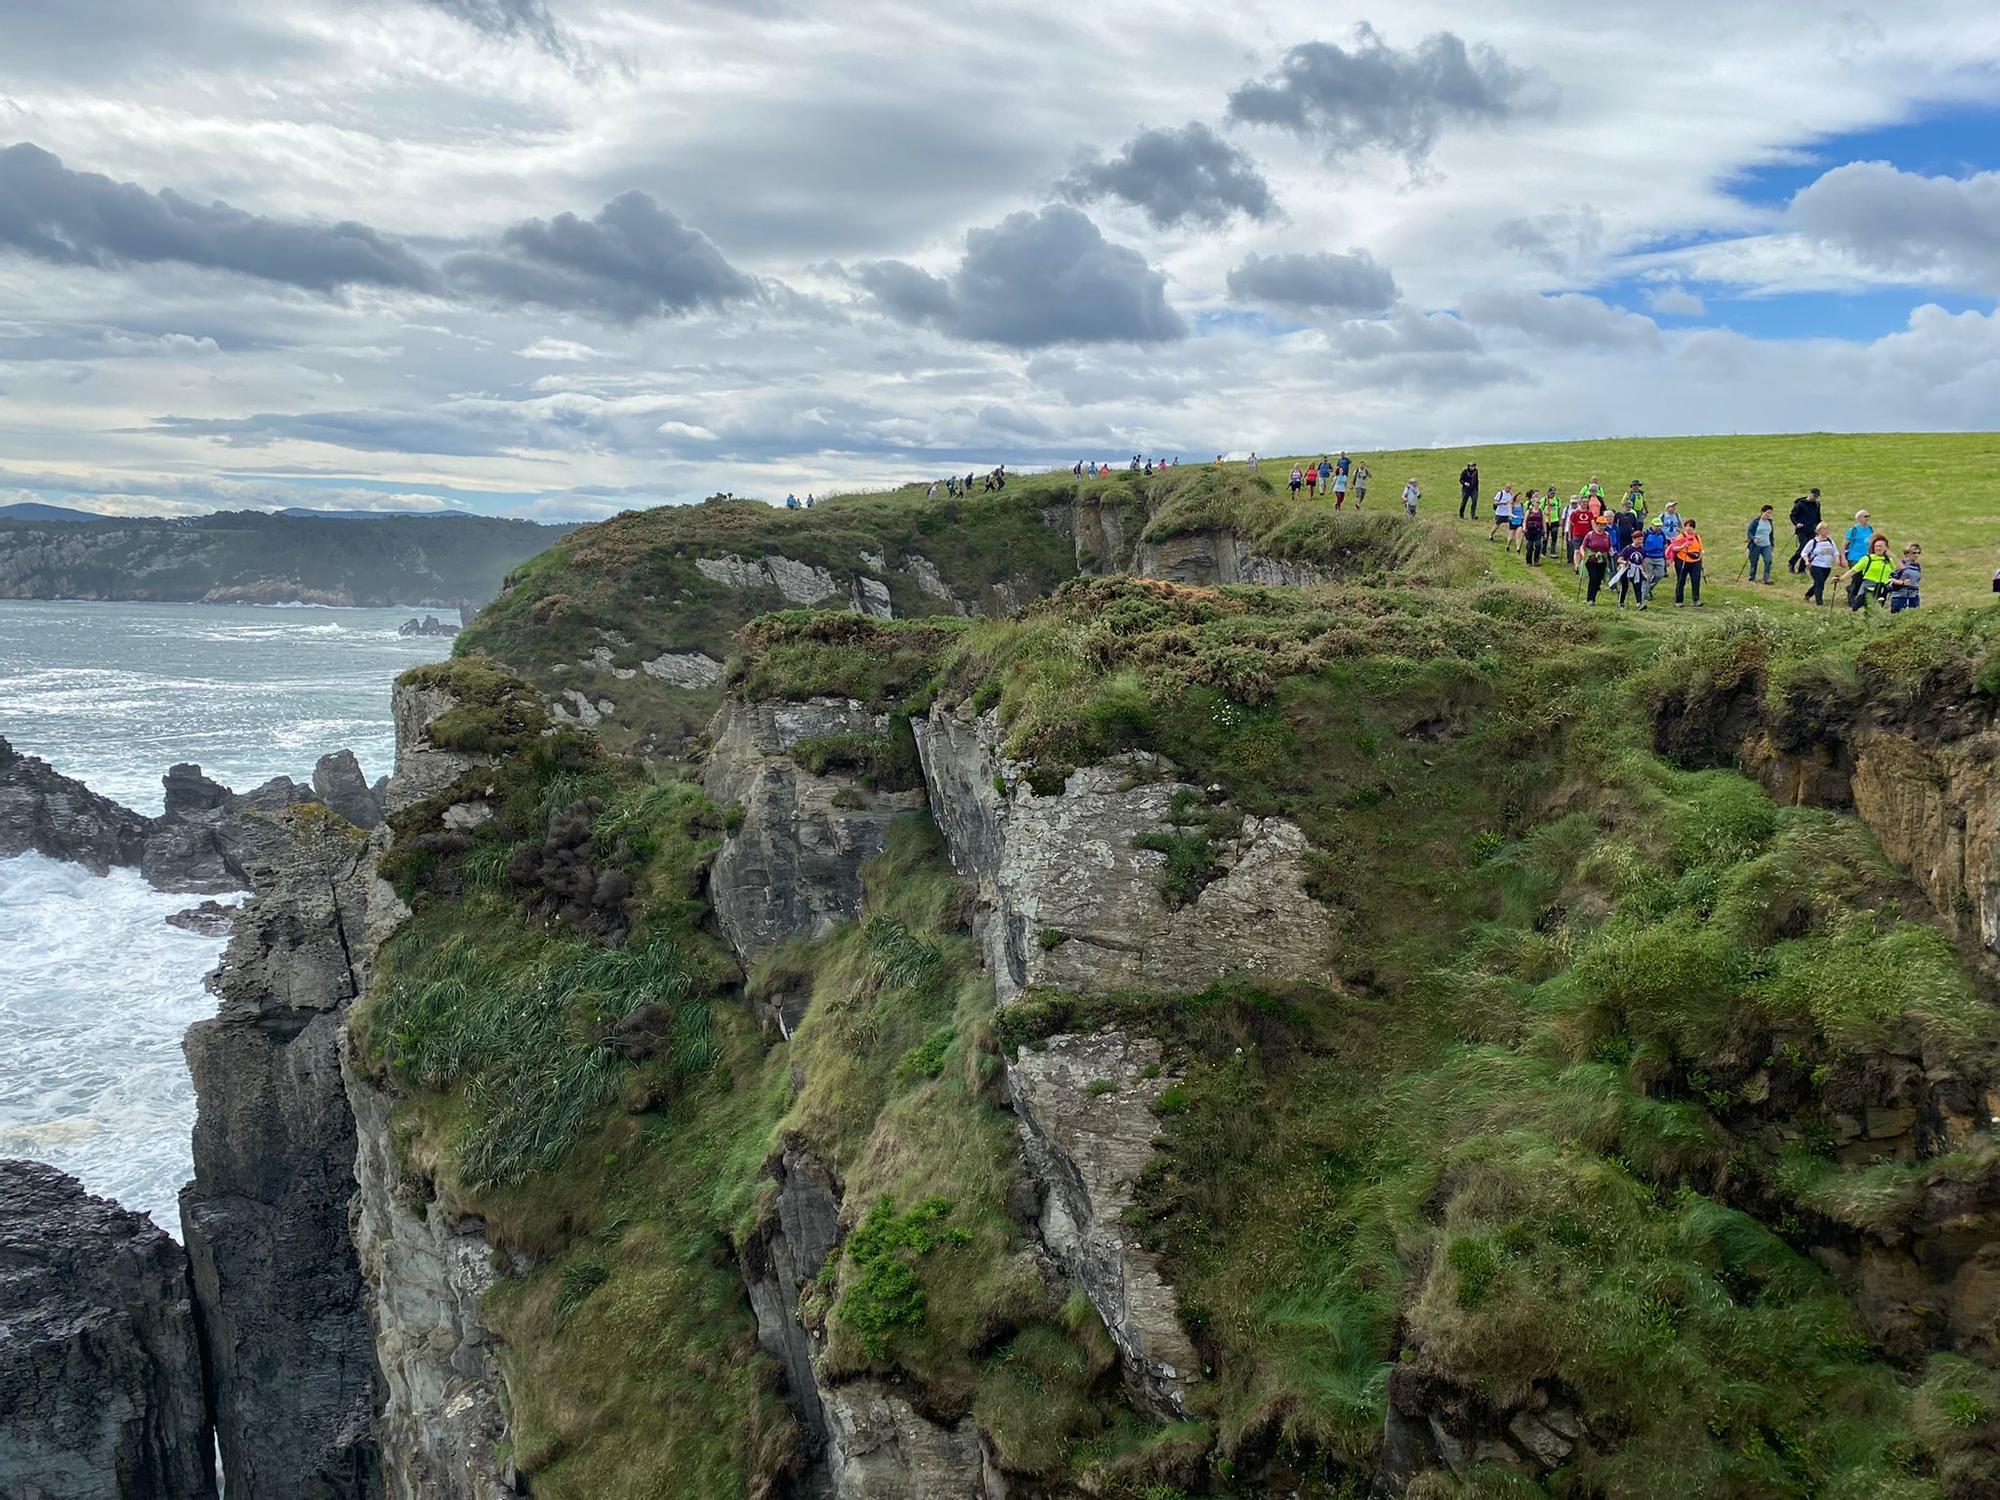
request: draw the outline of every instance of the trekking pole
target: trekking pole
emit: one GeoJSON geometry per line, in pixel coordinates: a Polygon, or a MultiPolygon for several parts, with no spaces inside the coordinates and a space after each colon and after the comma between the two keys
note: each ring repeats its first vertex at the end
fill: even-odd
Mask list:
{"type": "Polygon", "coordinates": [[[1746,575],[1751,553],[1746,545],[1746,550],[1743,562],[1739,570],[1736,581],[1742,581],[1746,575]]]}

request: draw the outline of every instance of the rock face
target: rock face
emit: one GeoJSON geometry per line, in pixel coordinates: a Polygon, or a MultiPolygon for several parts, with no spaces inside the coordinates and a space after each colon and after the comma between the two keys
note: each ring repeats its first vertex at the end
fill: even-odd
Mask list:
{"type": "Polygon", "coordinates": [[[927,1419],[893,1387],[880,1380],[867,1379],[838,1386],[824,1395],[829,1432],[828,1461],[835,1500],[1004,1500],[1008,1489],[997,1464],[990,1462],[971,1417],[948,1428],[927,1419]]]}
{"type": "Polygon", "coordinates": [[[351,750],[344,748],[320,758],[313,771],[312,788],[317,798],[359,828],[370,831],[380,823],[382,815],[380,800],[363,773],[358,761],[351,750]]]}
{"type": "Polygon", "coordinates": [[[381,1456],[382,1492],[391,1500],[501,1500],[516,1493],[506,1464],[495,1457],[507,1434],[499,1397],[502,1379],[479,1307],[482,1296],[498,1279],[482,1223],[412,1189],[398,1169],[388,1120],[394,1097],[375,1084],[343,1045],[341,1064],[357,1140],[351,1225],[354,1250],[365,1282],[383,1398],[374,1429],[381,1456]]]}
{"type": "Polygon", "coordinates": [[[0,1161],[0,1495],[31,1500],[211,1500],[215,1493],[210,1432],[185,1257],[172,1240],[145,1217],[85,1193],[78,1182],[40,1163],[0,1161]]]}
{"type": "Polygon", "coordinates": [[[1140,576],[1196,585],[1237,584],[1312,586],[1334,581],[1332,572],[1312,564],[1293,562],[1258,553],[1230,530],[1205,530],[1155,543],[1140,542],[1132,571],[1140,576]]]}
{"type": "Polygon", "coordinates": [[[801,1288],[818,1274],[840,1241],[840,1187],[810,1154],[794,1144],[786,1147],[766,1169],[777,1185],[776,1197],[743,1251],[742,1271],[756,1321],[759,1346],[782,1366],[788,1399],[804,1433],[815,1476],[804,1488],[811,1494],[829,1493],[826,1451],[830,1435],[814,1362],[818,1345],[799,1320],[801,1288]]]}
{"type": "Polygon", "coordinates": [[[395,730],[396,764],[381,806],[385,816],[446,791],[468,770],[491,764],[490,757],[442,749],[431,743],[427,732],[430,726],[457,702],[450,692],[440,687],[413,686],[398,682],[392,690],[392,714],[395,730]]]}
{"type": "Polygon", "coordinates": [[[1176,1294],[1159,1270],[1158,1258],[1138,1244],[1124,1221],[1139,1177],[1152,1155],[1159,1125],[1150,1107],[1170,1081],[1162,1076],[1159,1042],[1109,1031],[1090,1036],[1052,1036],[1041,1050],[1025,1050],[1008,1067],[1008,1086],[1022,1138],[1024,1158],[1042,1189],[1039,1222],[1044,1244],[1066,1273],[1079,1280],[1121,1351],[1124,1377],[1136,1401],[1163,1421],[1186,1417],[1186,1392],[1202,1366],[1180,1319],[1176,1294]]]}
{"type": "Polygon", "coordinates": [[[846,592],[828,569],[778,555],[748,561],[734,553],[715,558],[696,558],[695,566],[705,577],[729,587],[740,589],[772,588],[791,604],[810,606],[822,604],[846,592]]]}
{"type": "Polygon", "coordinates": [[[1177,782],[1157,757],[1129,757],[1074,772],[1057,795],[1036,796],[1021,768],[1002,760],[993,714],[966,721],[939,706],[916,729],[934,812],[958,869],[976,883],[982,933],[1002,1004],[1037,986],[1094,991],[1133,987],[1167,992],[1198,990],[1232,974],[1328,983],[1332,975],[1335,935],[1332,914],[1306,893],[1308,843],[1296,825],[1279,819],[1243,819],[1238,832],[1210,847],[1216,875],[1187,905],[1172,906],[1160,888],[1168,854],[1135,845],[1146,836],[1181,833],[1175,807],[1203,799],[1200,790],[1177,782]]]}
{"type": "Polygon", "coordinates": [[[58,773],[41,759],[21,754],[0,737],[0,859],[30,852],[78,863],[102,876],[115,866],[138,865],[152,821],[58,773]]]}
{"type": "Polygon", "coordinates": [[[368,905],[372,876],[361,834],[323,810],[306,807],[280,816],[287,852],[239,919],[223,962],[209,983],[221,1002],[217,1016],[191,1026],[184,1044],[197,1095],[193,1180],[181,1194],[182,1223],[211,1380],[226,1488],[232,1495],[309,1495],[335,1500],[378,1494],[378,1460],[370,1426],[376,1404],[376,1370],[366,1301],[349,1234],[348,1208],[354,1189],[356,1138],[335,1046],[344,1008],[363,988],[370,956],[368,905]]]}
{"type": "Polygon", "coordinates": [[[717,856],[709,884],[719,923],[747,966],[787,941],[815,936],[860,913],[860,865],[883,848],[891,822],[924,803],[922,791],[873,791],[850,773],[811,774],[793,754],[802,743],[834,736],[867,737],[886,735],[890,720],[850,700],[820,699],[805,703],[730,703],[715,720],[713,751],[704,774],[704,791],[720,806],[740,805],[743,819],[717,856]]]}

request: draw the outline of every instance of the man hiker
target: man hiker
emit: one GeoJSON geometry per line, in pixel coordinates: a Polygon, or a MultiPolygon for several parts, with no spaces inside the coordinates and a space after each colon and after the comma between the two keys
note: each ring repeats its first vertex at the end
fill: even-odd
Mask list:
{"type": "Polygon", "coordinates": [[[1809,542],[1813,540],[1822,519],[1820,490],[1816,487],[1809,490],[1808,494],[1797,497],[1793,503],[1788,517],[1797,541],[1795,552],[1788,562],[1788,570],[1794,573],[1803,573],[1807,566],[1803,556],[1809,542]]]}
{"type": "Polygon", "coordinates": [[[1630,544],[1643,528],[1643,520],[1636,510],[1633,497],[1628,492],[1623,501],[1620,510],[1613,516],[1611,524],[1615,543],[1621,551],[1630,544]]]}
{"type": "Polygon", "coordinates": [[[1459,478],[1461,486],[1461,499],[1458,516],[1461,520],[1470,516],[1476,519],[1480,484],[1477,462],[1469,462],[1461,471],[1459,478]]]}
{"type": "Polygon", "coordinates": [[[1418,502],[1421,497],[1421,490],[1417,478],[1413,475],[1403,488],[1403,504],[1407,515],[1413,517],[1417,514],[1418,502]]]}
{"type": "Polygon", "coordinates": [[[1365,462],[1356,464],[1351,477],[1351,491],[1358,511],[1364,507],[1371,472],[1365,462]]]}
{"type": "Polygon", "coordinates": [[[1653,591],[1666,575],[1668,539],[1656,518],[1646,526],[1641,538],[1644,585],[1639,608],[1646,609],[1653,591]]]}
{"type": "Polygon", "coordinates": [[[1914,543],[1904,546],[1901,563],[1892,571],[1890,578],[1889,609],[1891,615],[1920,607],[1921,566],[1920,561],[1921,547],[1914,543]]]}
{"type": "Polygon", "coordinates": [[[1749,523],[1746,530],[1747,566],[1748,582],[1758,582],[1758,565],[1761,560],[1764,575],[1762,581],[1767,586],[1771,585],[1775,525],[1773,505],[1766,504],[1749,523]]]}

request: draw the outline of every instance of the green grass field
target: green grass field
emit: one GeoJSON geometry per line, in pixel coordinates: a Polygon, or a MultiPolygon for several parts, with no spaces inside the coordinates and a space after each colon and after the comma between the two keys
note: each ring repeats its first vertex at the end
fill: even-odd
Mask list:
{"type": "MultiPolygon", "coordinates": [[[[1402,484],[1414,474],[1424,492],[1421,513],[1433,518],[1455,516],[1459,496],[1458,473],[1469,458],[1480,465],[1485,526],[1490,524],[1490,496],[1507,480],[1522,492],[1554,486],[1566,498],[1596,474],[1613,506],[1631,478],[1642,480],[1655,513],[1670,498],[1699,523],[1709,546],[1704,596],[1722,605],[1801,597],[1782,569],[1792,538],[1786,519],[1792,500],[1816,484],[1836,539],[1863,507],[1898,552],[1909,539],[1923,543],[1926,603],[1974,603],[1991,598],[1990,578],[2000,563],[2000,433],[1959,434],[1806,434],[1779,436],[1650,438],[1351,453],[1373,470],[1368,509],[1399,507],[1402,484]],[[1776,506],[1779,582],[1769,589],[1732,583],[1744,560],[1743,529],[1765,502],[1776,506]]],[[[1288,472],[1295,457],[1264,460],[1263,474],[1288,472]]],[[[1496,560],[1496,572],[1527,571],[1516,559],[1496,560]]],[[[1558,565],[1556,583],[1569,582],[1558,565]]]]}

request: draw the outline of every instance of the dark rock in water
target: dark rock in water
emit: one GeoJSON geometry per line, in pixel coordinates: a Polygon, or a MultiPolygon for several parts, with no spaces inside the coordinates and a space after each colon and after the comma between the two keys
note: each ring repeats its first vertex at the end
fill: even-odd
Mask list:
{"type": "Polygon", "coordinates": [[[381,822],[382,809],[380,797],[367,781],[353,752],[344,748],[320,758],[313,771],[312,786],[317,798],[359,828],[370,831],[381,822]]]}
{"type": "Polygon", "coordinates": [[[0,1495],[53,1500],[210,1500],[215,1494],[211,1442],[185,1256],[148,1218],[87,1194],[75,1180],[39,1163],[0,1161],[0,1495]]]}
{"type": "Polygon", "coordinates": [[[344,1007],[360,992],[375,942],[366,922],[371,877],[363,834],[339,818],[309,806],[281,811],[268,821],[284,842],[253,900],[235,922],[231,944],[210,985],[222,1002],[217,1017],[192,1025],[183,1043],[198,1097],[193,1180],[181,1195],[182,1220],[211,1380],[226,1487],[230,1494],[345,1500],[379,1494],[379,1464],[370,1427],[377,1404],[376,1371],[365,1292],[348,1227],[356,1158],[355,1127],[342,1082],[336,1044],[344,1007]]]}
{"type": "Polygon", "coordinates": [[[161,780],[164,790],[164,815],[169,818],[197,815],[222,808],[231,798],[230,789],[204,774],[200,766],[193,763],[179,763],[169,768],[161,780]]]}
{"type": "Polygon", "coordinates": [[[81,864],[101,876],[113,867],[138,865],[152,821],[58,773],[43,760],[18,753],[0,737],[0,859],[30,852],[81,864]]]}
{"type": "Polygon", "coordinates": [[[198,766],[184,765],[173,767],[164,779],[167,811],[153,823],[140,862],[141,874],[159,889],[200,893],[258,888],[287,842],[274,817],[294,805],[315,800],[313,794],[282,775],[244,793],[234,793],[202,774],[198,766]]]}
{"type": "Polygon", "coordinates": [[[170,915],[164,919],[169,926],[211,937],[227,937],[231,931],[235,910],[210,899],[170,915]]]}
{"type": "Polygon", "coordinates": [[[473,622],[477,612],[476,607],[461,601],[458,606],[459,618],[461,628],[469,627],[473,622]]]}
{"type": "Polygon", "coordinates": [[[438,620],[436,616],[427,614],[420,620],[414,617],[399,627],[399,635],[404,637],[427,636],[449,637],[457,634],[461,627],[438,620]]]}

